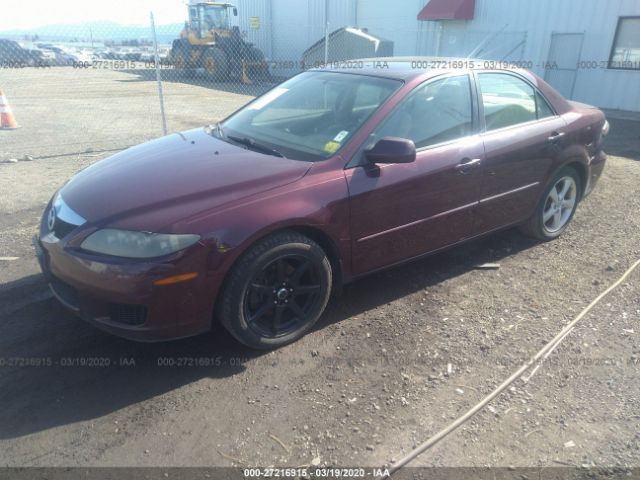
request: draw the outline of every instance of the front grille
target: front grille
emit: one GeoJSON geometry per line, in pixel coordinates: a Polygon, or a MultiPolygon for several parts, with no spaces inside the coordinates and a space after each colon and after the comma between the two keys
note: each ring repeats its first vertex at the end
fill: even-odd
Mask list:
{"type": "Polygon", "coordinates": [[[54,225],[53,232],[56,238],[63,239],[67,235],[73,231],[78,226],[66,222],[57,217],[54,225]]]}
{"type": "Polygon", "coordinates": [[[79,303],[78,298],[78,293],[76,289],[56,277],[52,276],[50,282],[51,287],[56,295],[65,303],[74,308],[78,308],[79,303]]]}
{"type": "Polygon", "coordinates": [[[109,315],[112,321],[129,325],[141,325],[146,322],[147,312],[147,308],[142,305],[109,303],[108,307],[109,315]]]}

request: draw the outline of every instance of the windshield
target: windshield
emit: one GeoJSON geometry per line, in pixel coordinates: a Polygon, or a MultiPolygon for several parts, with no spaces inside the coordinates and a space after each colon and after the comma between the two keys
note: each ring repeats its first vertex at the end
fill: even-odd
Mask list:
{"type": "Polygon", "coordinates": [[[216,132],[219,137],[227,140],[231,137],[249,139],[278,151],[288,158],[310,161],[323,160],[335,154],[394,91],[402,85],[402,81],[353,74],[329,72],[305,72],[284,83],[260,97],[226,120],[216,132]]]}
{"type": "Polygon", "coordinates": [[[227,9],[227,7],[223,6],[214,6],[211,5],[207,6],[203,6],[203,18],[205,26],[207,30],[216,29],[220,29],[229,30],[229,19],[227,9]]]}

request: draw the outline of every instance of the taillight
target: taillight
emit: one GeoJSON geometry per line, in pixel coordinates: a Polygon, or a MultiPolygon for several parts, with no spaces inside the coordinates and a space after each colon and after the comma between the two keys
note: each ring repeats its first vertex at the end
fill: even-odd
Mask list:
{"type": "Polygon", "coordinates": [[[609,123],[606,119],[605,122],[602,128],[602,135],[605,136],[609,133],[610,127],[609,123]]]}

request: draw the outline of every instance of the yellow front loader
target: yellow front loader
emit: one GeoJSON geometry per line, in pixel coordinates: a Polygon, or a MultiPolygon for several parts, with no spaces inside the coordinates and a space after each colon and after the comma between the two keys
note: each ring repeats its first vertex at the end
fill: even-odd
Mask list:
{"type": "Polygon", "coordinates": [[[265,61],[263,52],[250,43],[246,42],[241,34],[238,26],[232,26],[232,17],[238,17],[237,8],[229,3],[212,2],[197,0],[190,0],[188,7],[189,18],[180,34],[180,38],[173,41],[170,53],[170,59],[176,69],[194,69],[203,68],[210,77],[217,80],[238,79],[245,84],[251,84],[255,80],[269,77],[268,66],[265,61]]]}

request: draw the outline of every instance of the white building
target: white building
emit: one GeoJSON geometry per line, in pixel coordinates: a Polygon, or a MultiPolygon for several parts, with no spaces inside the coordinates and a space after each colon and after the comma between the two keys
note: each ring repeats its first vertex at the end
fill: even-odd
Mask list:
{"type": "Polygon", "coordinates": [[[366,28],[371,34],[394,41],[394,55],[430,55],[474,57],[520,62],[544,78],[568,98],[607,108],[640,111],[640,0],[395,0],[391,2],[380,0],[237,0],[241,29],[247,32],[248,40],[257,44],[273,62],[274,68],[285,74],[294,72],[304,50],[324,36],[326,23],[330,32],[346,25],[366,28]]]}

